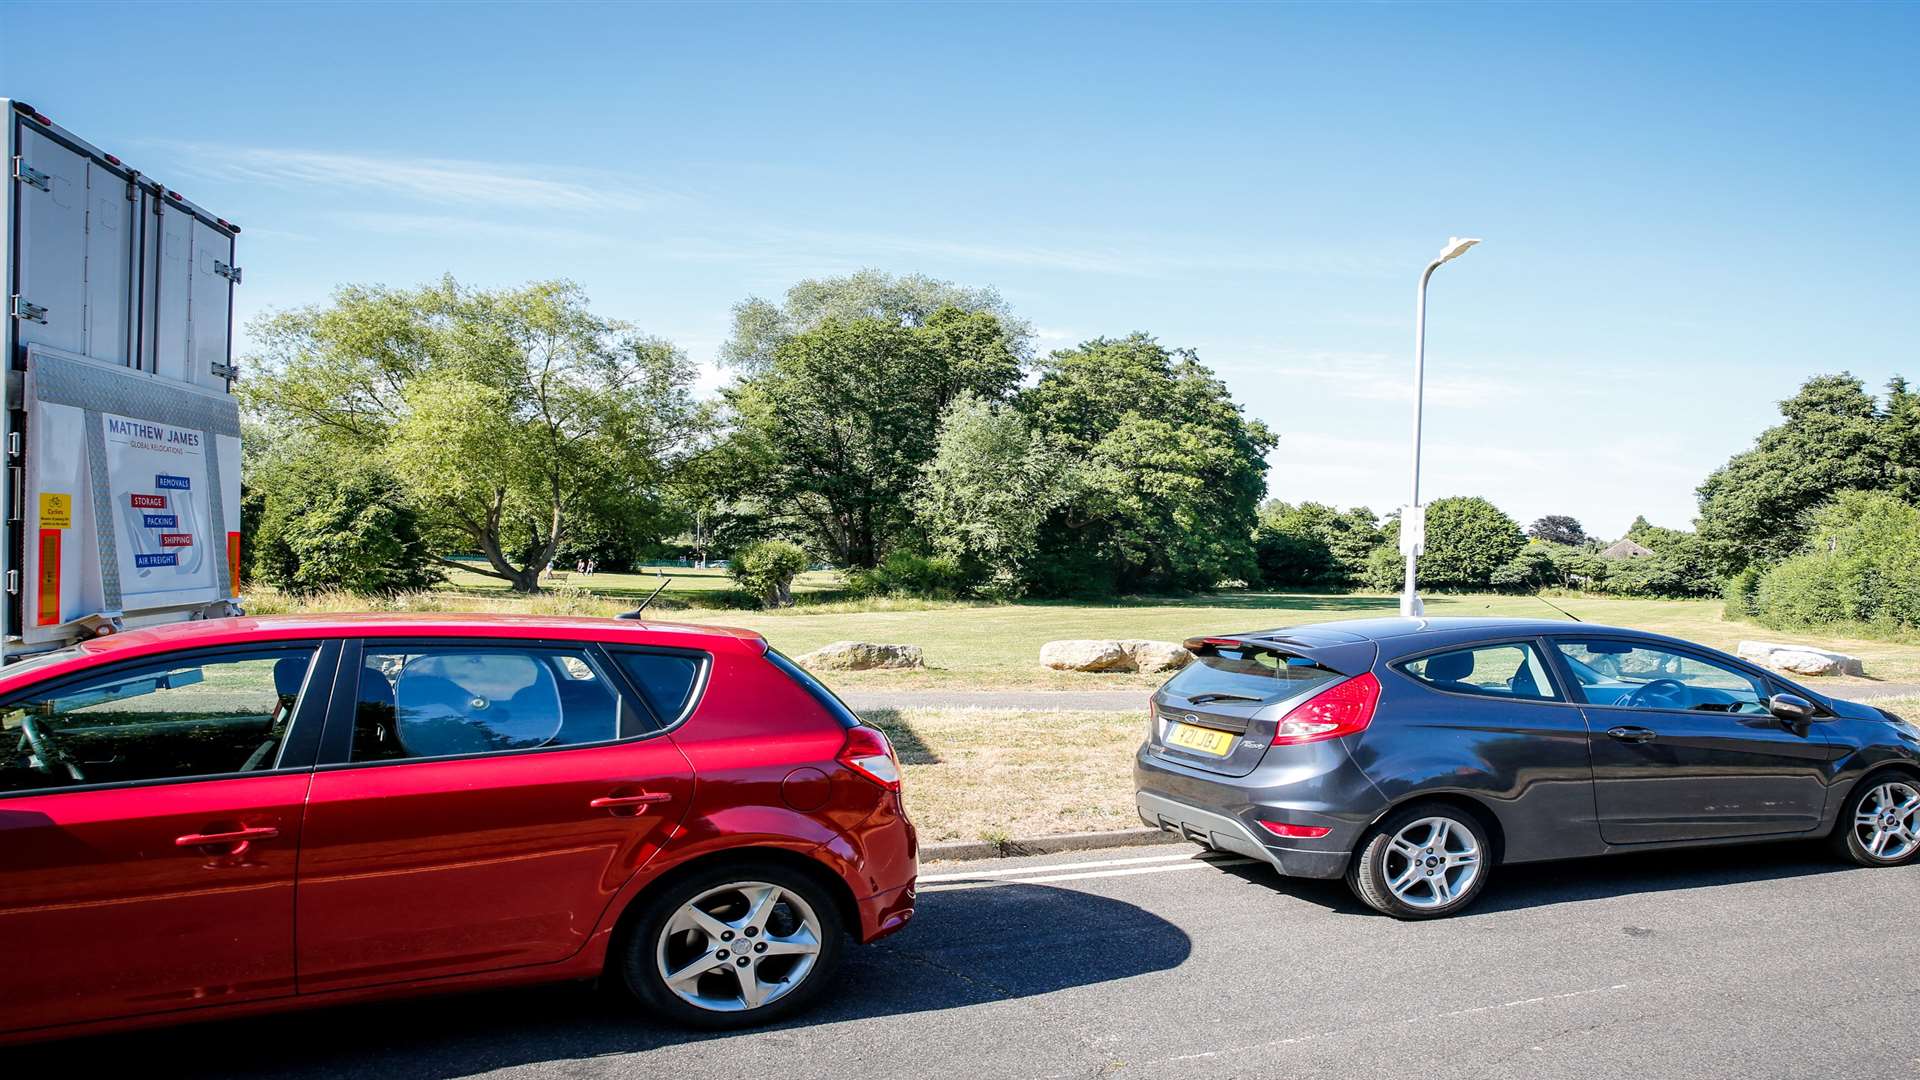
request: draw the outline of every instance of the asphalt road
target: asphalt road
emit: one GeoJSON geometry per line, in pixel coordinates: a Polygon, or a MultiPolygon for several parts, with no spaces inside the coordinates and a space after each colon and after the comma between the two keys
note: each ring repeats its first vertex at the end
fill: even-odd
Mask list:
{"type": "Polygon", "coordinates": [[[1504,869],[1472,913],[1437,923],[1400,923],[1362,911],[1339,883],[1284,882],[1259,866],[1167,846],[926,867],[920,917],[896,938],[856,951],[825,1006],[772,1030],[717,1036],[675,1032],[629,1016],[611,996],[575,986],[426,999],[0,1051],[0,1074],[25,1077],[79,1076],[136,1062],[143,1075],[319,1077],[637,1077],[687,1079],[746,1077],[1192,1077],[1651,1078],[1920,1077],[1920,867],[1867,871],[1834,864],[1817,848],[1792,844],[1504,869]]]}

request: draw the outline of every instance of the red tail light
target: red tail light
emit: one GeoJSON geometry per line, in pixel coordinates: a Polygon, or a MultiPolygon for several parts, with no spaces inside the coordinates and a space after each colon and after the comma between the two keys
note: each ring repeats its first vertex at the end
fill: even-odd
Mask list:
{"type": "Polygon", "coordinates": [[[846,741],[837,758],[840,763],[889,791],[900,791],[901,772],[889,742],[880,730],[863,725],[847,729],[846,741]]]}
{"type": "Polygon", "coordinates": [[[1318,838],[1326,836],[1331,831],[1331,827],[1293,825],[1256,819],[1263,828],[1277,837],[1286,838],[1318,838]]]}
{"type": "Polygon", "coordinates": [[[1370,672],[1339,682],[1292,709],[1281,721],[1273,739],[1273,745],[1293,745],[1337,738],[1366,730],[1371,720],[1381,691],[1377,678],[1370,672]]]}

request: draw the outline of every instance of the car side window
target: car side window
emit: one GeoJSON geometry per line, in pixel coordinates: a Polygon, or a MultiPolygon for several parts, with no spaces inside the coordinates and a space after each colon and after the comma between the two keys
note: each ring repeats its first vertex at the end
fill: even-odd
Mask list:
{"type": "Polygon", "coordinates": [[[1536,649],[1524,641],[1474,646],[1425,656],[1400,665],[1402,670],[1417,680],[1438,690],[1502,698],[1537,700],[1558,700],[1553,684],[1536,649]]]}
{"type": "Polygon", "coordinates": [[[1587,702],[1596,705],[1681,711],[1702,711],[1750,715],[1767,714],[1768,690],[1763,682],[1732,667],[1676,651],[1615,640],[1560,640],[1556,644],[1587,702]]]}
{"type": "Polygon", "coordinates": [[[622,649],[613,651],[614,658],[663,724],[672,725],[686,712],[703,665],[701,658],[693,654],[672,652],[632,651],[622,649]]]}
{"type": "Polygon", "coordinates": [[[389,645],[369,642],[362,655],[349,760],[357,762],[429,758],[607,742],[622,736],[622,709],[618,695],[585,648],[496,646],[462,643],[389,645]]]}
{"type": "Polygon", "coordinates": [[[0,707],[0,792],[94,784],[221,776],[276,769],[292,722],[308,690],[316,647],[303,645],[252,651],[181,655],[38,691],[29,690],[0,707]]]}

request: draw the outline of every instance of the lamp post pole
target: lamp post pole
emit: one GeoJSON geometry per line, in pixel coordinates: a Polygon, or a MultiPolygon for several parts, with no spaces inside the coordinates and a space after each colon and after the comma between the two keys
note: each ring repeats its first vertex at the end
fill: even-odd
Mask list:
{"type": "Polygon", "coordinates": [[[1427,265],[1420,278],[1416,298],[1416,318],[1414,348],[1414,379],[1411,482],[1409,503],[1402,513],[1402,549],[1405,556],[1405,577],[1399,612],[1404,616],[1419,616],[1424,614],[1424,606],[1416,591],[1417,557],[1424,544],[1424,509],[1420,503],[1420,478],[1424,375],[1424,343],[1428,284],[1435,271],[1479,242],[1477,238],[1451,238],[1440,255],[1427,265]]]}

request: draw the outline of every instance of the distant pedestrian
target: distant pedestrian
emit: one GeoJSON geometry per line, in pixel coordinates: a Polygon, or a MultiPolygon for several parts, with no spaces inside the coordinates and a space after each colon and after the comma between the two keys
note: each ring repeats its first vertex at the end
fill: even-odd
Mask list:
{"type": "Polygon", "coordinates": [[[584,576],[587,571],[587,563],[584,557],[576,560],[575,572],[584,576]]]}

